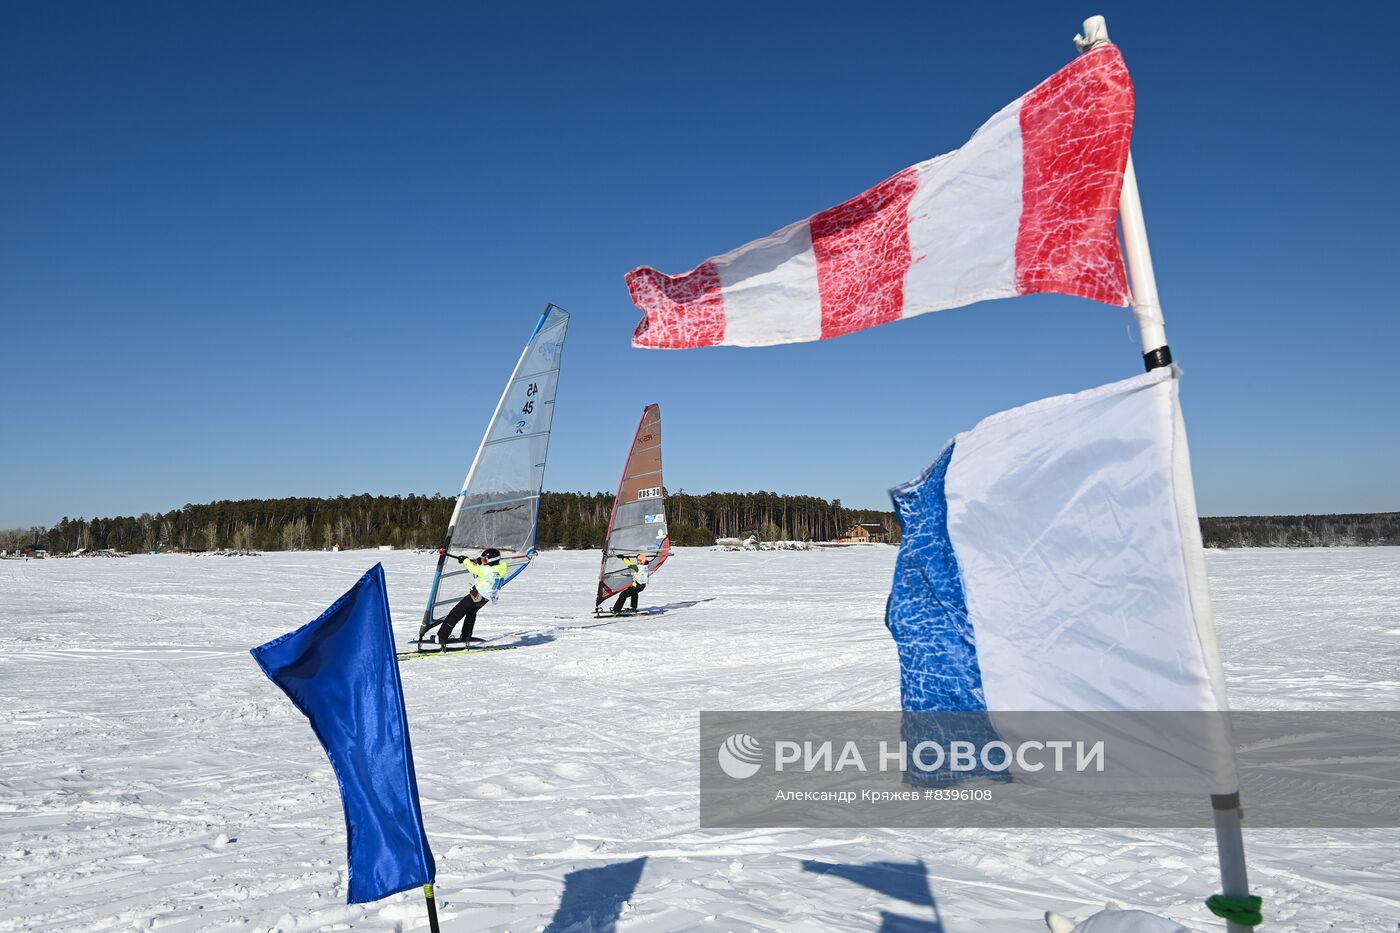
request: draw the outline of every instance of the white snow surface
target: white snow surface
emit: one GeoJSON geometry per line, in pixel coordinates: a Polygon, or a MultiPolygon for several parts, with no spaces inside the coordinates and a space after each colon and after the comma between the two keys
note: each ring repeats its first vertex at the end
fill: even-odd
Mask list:
{"type": "MultiPolygon", "coordinates": [[[[662,615],[593,620],[596,553],[547,552],[479,618],[478,635],[536,643],[518,650],[407,662],[402,669],[426,827],[437,858],[440,913],[445,931],[604,931],[1043,931],[1046,909],[1082,919],[1110,901],[1168,917],[1194,930],[1223,929],[1202,904],[1219,887],[1210,831],[698,830],[698,712],[703,709],[898,709],[898,660],[882,619],[896,549],[876,546],[806,552],[726,552],[681,548],[643,594],[643,607],[669,607],[662,615]]],[[[334,776],[306,721],[257,667],[247,650],[315,617],[379,559],[384,561],[397,631],[415,632],[433,567],[433,555],[354,551],[230,558],[169,556],[0,563],[0,930],[425,930],[424,899],[412,891],[370,905],[345,905],[344,824],[334,776]]],[[[1211,552],[1209,565],[1232,705],[1245,709],[1400,709],[1400,548],[1211,552]]],[[[1272,931],[1395,931],[1400,920],[1400,831],[1246,831],[1251,879],[1272,931]]]]}

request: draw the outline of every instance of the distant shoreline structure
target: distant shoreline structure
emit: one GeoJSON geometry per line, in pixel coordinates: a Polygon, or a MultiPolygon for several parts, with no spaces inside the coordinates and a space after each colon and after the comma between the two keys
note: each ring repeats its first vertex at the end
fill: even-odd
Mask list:
{"type": "MultiPolygon", "coordinates": [[[[226,500],[133,517],[63,519],[53,526],[0,530],[0,551],[11,555],[38,548],[55,554],[83,550],[146,553],[153,551],[185,552],[315,550],[339,548],[433,548],[456,499],[443,495],[359,496],[226,500]]],[[[893,512],[845,508],[839,500],[766,492],[693,494],[680,491],[669,494],[671,537],[675,546],[711,546],[722,539],[824,543],[870,541],[899,544],[900,530],[893,512]]],[[[1202,517],[1201,530],[1205,547],[1220,549],[1272,547],[1400,546],[1400,512],[1202,517]]],[[[541,499],[539,544],[540,548],[592,549],[600,547],[613,501],[610,493],[545,492],[541,499]]]]}

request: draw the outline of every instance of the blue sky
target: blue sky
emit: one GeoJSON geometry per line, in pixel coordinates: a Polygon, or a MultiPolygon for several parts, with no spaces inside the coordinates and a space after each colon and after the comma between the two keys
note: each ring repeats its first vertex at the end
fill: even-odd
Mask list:
{"type": "Polygon", "coordinates": [[[1397,68],[1395,8],[1329,8],[1329,20],[1282,7],[1199,5],[775,3],[524,5],[309,3],[53,3],[0,7],[0,362],[0,527],[52,523],[62,516],[135,514],[220,498],[455,491],[524,336],[549,300],[573,312],[546,486],[555,489],[611,489],[643,405],[663,405],[668,486],[692,491],[765,489],[837,497],[854,506],[887,507],[886,488],[921,471],[953,433],[1002,408],[1138,373],[1137,334],[1125,310],[1054,296],[985,303],[811,345],[670,352],[633,350],[624,272],[644,263],[672,273],[845,199],[913,162],[959,146],[985,118],[1074,57],[1071,39],[1086,14],[1103,12],[1136,80],[1139,110],[1134,150],[1172,346],[1187,375],[1183,390],[1203,514],[1392,510],[1400,508],[1400,328],[1393,291],[1397,68]]]}

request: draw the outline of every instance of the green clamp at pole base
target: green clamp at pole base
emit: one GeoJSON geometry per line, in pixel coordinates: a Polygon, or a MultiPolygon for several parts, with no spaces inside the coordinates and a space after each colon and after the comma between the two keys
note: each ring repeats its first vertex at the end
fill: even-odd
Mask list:
{"type": "Polygon", "coordinates": [[[1221,894],[1217,894],[1208,898],[1205,903],[1209,910],[1215,915],[1229,922],[1248,927],[1254,927],[1263,923],[1262,908],[1262,898],[1258,896],[1239,897],[1221,894]]]}
{"type": "Polygon", "coordinates": [[[434,884],[428,883],[423,886],[424,894],[428,912],[429,925],[431,933],[439,933],[439,925],[436,908],[434,893],[434,884]]]}

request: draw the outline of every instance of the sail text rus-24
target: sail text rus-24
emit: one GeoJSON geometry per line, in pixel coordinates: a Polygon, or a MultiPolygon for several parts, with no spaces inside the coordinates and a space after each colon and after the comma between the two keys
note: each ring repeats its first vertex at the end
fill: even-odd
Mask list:
{"type": "Polygon", "coordinates": [[[650,555],[649,571],[655,573],[669,556],[670,544],[667,526],[661,452],[661,419],[659,405],[653,404],[645,408],[627,459],[613,508],[605,542],[595,605],[627,588],[632,581],[632,569],[624,562],[623,557],[634,559],[643,552],[650,555]]]}
{"type": "Polygon", "coordinates": [[[501,397],[458,496],[439,558],[420,632],[420,640],[449,607],[469,594],[475,579],[466,569],[446,569],[447,555],[476,557],[486,548],[497,548],[508,569],[501,585],[511,582],[533,559],[539,507],[563,349],[569,321],[568,313],[552,304],[547,306],[527,343],[501,397]]]}

